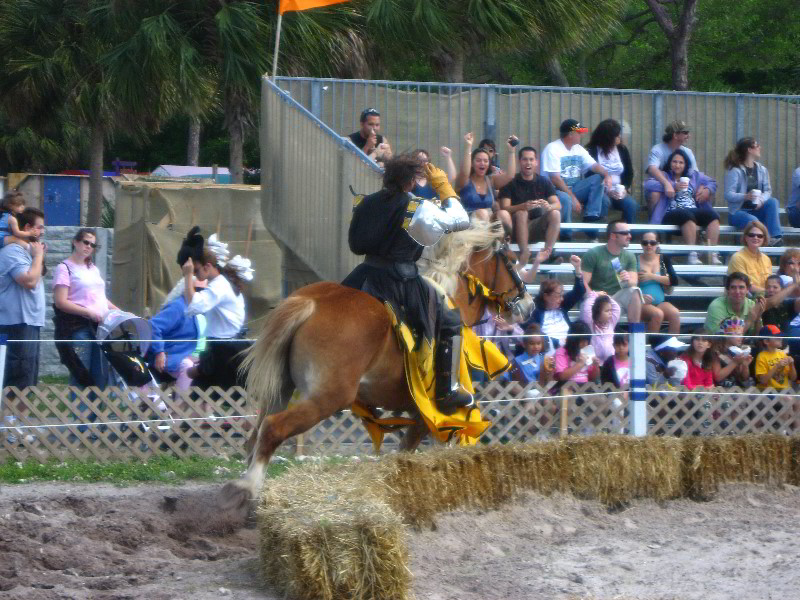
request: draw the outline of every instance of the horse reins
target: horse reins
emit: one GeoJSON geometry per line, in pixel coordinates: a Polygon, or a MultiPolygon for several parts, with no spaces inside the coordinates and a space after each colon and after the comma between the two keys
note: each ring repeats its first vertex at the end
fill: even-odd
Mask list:
{"type": "MultiPolygon", "coordinates": [[[[526,288],[518,272],[514,268],[508,255],[508,247],[504,245],[494,252],[495,256],[499,256],[500,259],[496,264],[491,286],[488,294],[481,294],[468,298],[470,305],[476,296],[480,296],[482,302],[479,313],[482,315],[490,299],[498,304],[504,312],[511,312],[515,303],[524,297],[526,293],[526,288]],[[494,290],[499,276],[500,261],[501,261],[514,283],[514,288],[498,293],[494,290]],[[503,297],[515,289],[517,293],[512,299],[504,299],[503,297]]],[[[473,324],[472,327],[485,323],[489,319],[481,319],[473,324]]],[[[466,277],[468,273],[462,273],[462,276],[466,277]]],[[[480,280],[473,276],[479,284],[480,280]]]]}

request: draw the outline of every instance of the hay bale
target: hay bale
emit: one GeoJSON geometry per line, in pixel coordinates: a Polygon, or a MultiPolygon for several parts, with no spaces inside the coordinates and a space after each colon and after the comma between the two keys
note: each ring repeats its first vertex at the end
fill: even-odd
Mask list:
{"type": "Polygon", "coordinates": [[[289,597],[306,600],[366,600],[370,599],[405,600],[409,593],[410,576],[406,533],[401,516],[382,499],[385,492],[377,470],[368,468],[339,468],[335,469],[301,469],[287,474],[271,483],[264,492],[257,514],[261,536],[261,565],[265,579],[289,597]]]}
{"type": "Polygon", "coordinates": [[[710,499],[717,493],[720,484],[731,482],[746,482],[781,486],[792,479],[792,451],[790,438],[775,434],[683,438],[683,483],[684,495],[698,499],[710,499]]]}
{"type": "Polygon", "coordinates": [[[789,443],[791,450],[791,470],[789,483],[796,486],[800,486],[800,436],[793,436],[789,439],[789,443]]]}

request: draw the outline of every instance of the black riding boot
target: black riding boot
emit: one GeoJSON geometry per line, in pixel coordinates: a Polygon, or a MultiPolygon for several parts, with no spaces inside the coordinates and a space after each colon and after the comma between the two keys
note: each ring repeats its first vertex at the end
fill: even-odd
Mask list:
{"type": "Polygon", "coordinates": [[[461,354],[461,343],[462,339],[460,335],[448,336],[443,331],[436,347],[435,366],[435,380],[436,404],[439,411],[445,414],[450,415],[460,408],[468,407],[474,403],[473,396],[460,386],[459,377],[461,354]]]}

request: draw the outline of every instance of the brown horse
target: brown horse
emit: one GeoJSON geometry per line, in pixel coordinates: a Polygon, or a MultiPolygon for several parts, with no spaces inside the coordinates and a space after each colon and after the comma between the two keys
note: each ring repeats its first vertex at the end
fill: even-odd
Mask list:
{"type": "MultiPolygon", "coordinates": [[[[300,434],[337,412],[348,408],[357,400],[365,406],[387,410],[417,412],[407,386],[403,357],[386,309],[382,303],[366,293],[331,282],[321,282],[298,289],[273,310],[258,340],[250,350],[242,368],[247,370],[247,387],[249,398],[260,406],[260,417],[248,443],[248,470],[242,479],[227,485],[223,493],[228,506],[242,508],[256,495],[263,483],[264,469],[277,447],[288,438],[300,434]],[[289,401],[295,391],[295,402],[288,408],[289,401]]],[[[450,294],[461,311],[462,320],[470,325],[480,320],[488,303],[510,320],[523,320],[531,311],[533,302],[512,265],[502,241],[502,228],[477,223],[466,231],[444,236],[427,260],[431,266],[423,272],[450,294]],[[495,293],[491,302],[468,293],[464,272],[471,273],[495,293]]],[[[404,437],[404,449],[414,449],[426,432],[421,420],[404,437]]]]}

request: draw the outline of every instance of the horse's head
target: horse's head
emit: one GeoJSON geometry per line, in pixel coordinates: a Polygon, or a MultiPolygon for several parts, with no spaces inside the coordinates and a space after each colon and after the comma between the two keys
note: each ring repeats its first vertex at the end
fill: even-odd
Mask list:
{"type": "Polygon", "coordinates": [[[468,273],[475,277],[483,286],[485,292],[484,296],[487,300],[492,302],[498,314],[509,322],[518,323],[525,321],[530,317],[534,307],[534,302],[521,279],[513,264],[516,258],[506,244],[495,244],[494,246],[475,254],[469,265],[468,273]]]}

